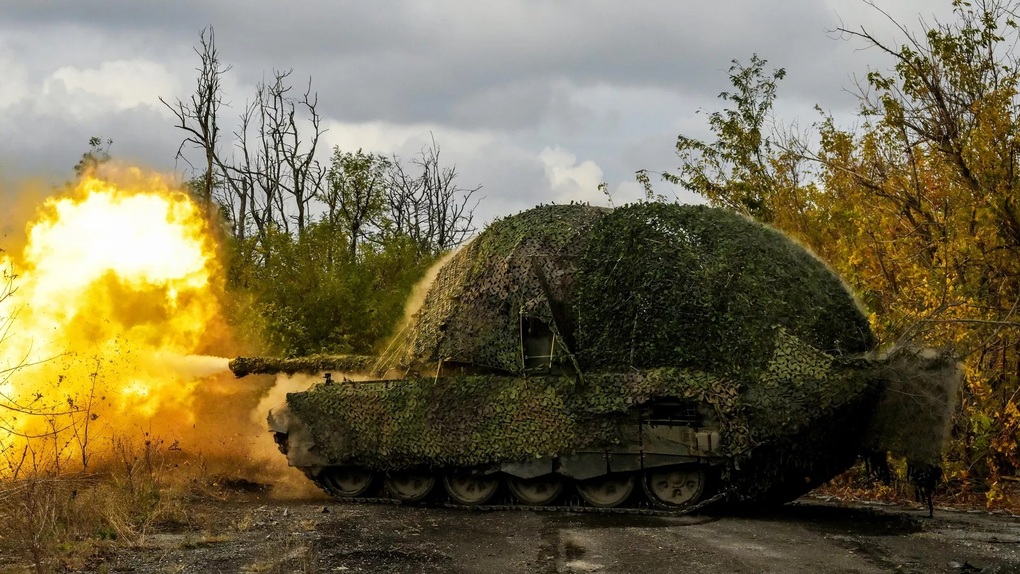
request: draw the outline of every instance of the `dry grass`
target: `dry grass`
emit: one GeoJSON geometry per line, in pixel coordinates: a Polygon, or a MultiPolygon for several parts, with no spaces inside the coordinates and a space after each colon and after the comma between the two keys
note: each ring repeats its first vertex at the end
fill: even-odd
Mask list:
{"type": "Polygon", "coordinates": [[[5,525],[0,542],[7,550],[22,554],[36,572],[42,573],[65,568],[73,570],[117,545],[143,545],[149,532],[172,525],[189,523],[187,504],[180,492],[164,486],[155,475],[131,476],[118,474],[71,477],[54,477],[35,475],[4,483],[0,488],[7,498],[6,504],[0,505],[0,519],[5,525]]]}
{"type": "Polygon", "coordinates": [[[229,540],[228,533],[207,532],[202,518],[193,511],[193,503],[199,500],[223,500],[236,491],[255,492],[261,485],[239,477],[251,463],[244,461],[220,461],[211,465],[200,456],[188,455],[146,437],[139,441],[115,440],[102,456],[95,456],[88,473],[56,474],[41,464],[26,465],[32,470],[22,470],[17,478],[0,479],[0,551],[19,557],[33,572],[76,571],[103,562],[104,558],[125,547],[145,546],[149,536],[157,532],[200,532],[193,542],[198,546],[229,540]],[[235,472],[211,471],[210,467],[229,468],[235,472]]]}

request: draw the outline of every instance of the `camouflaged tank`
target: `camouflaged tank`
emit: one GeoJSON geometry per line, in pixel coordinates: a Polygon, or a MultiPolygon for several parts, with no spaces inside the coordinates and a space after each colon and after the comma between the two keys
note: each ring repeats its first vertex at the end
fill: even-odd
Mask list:
{"type": "Polygon", "coordinates": [[[901,380],[951,380],[957,376],[954,361],[910,352],[898,361],[873,359],[875,340],[865,316],[841,280],[815,257],[777,231],[730,212],[706,207],[643,203],[610,210],[582,205],[543,206],[495,222],[442,266],[421,307],[383,356],[370,361],[356,356],[291,360],[237,359],[232,366],[237,372],[318,371],[400,372],[399,378],[353,382],[329,377],[306,391],[288,394],[286,405],[269,414],[270,429],[289,461],[333,495],[344,498],[385,496],[408,502],[441,499],[468,507],[502,502],[545,506],[568,501],[598,507],[644,504],[684,509],[706,500],[788,501],[849,468],[862,451],[886,449],[892,435],[911,443],[910,452],[937,460],[953,391],[951,381],[931,392],[926,410],[889,398],[889,388],[901,380]],[[910,415],[929,437],[920,441],[889,419],[910,415]]]}

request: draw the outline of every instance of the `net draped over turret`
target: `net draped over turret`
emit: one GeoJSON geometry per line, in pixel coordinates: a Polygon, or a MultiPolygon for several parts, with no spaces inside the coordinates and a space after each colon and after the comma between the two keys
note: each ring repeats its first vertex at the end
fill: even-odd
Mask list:
{"type": "Polygon", "coordinates": [[[516,503],[546,505],[562,499],[566,483],[589,505],[608,508],[632,503],[636,483],[653,505],[689,509],[710,494],[732,500],[789,501],[848,468],[865,448],[880,450],[890,443],[934,460],[938,455],[958,374],[954,362],[943,357],[905,357],[894,370],[873,355],[875,341],[867,319],[846,286],[824,263],[781,233],[733,212],[702,206],[643,203],[611,209],[578,204],[541,206],[495,222],[443,264],[417,313],[371,367],[365,358],[319,357],[293,361],[240,358],[231,364],[240,372],[298,371],[310,365],[361,365],[364,371],[398,373],[395,378],[354,383],[329,379],[304,392],[288,394],[286,407],[271,412],[269,425],[288,460],[334,496],[364,497],[381,478],[388,495],[408,503],[426,499],[440,480],[453,503],[477,507],[505,486],[516,503]],[[921,414],[903,400],[885,400],[891,387],[931,380],[943,383],[921,414]],[[895,425],[906,414],[923,433],[895,425]]]}
{"type": "Polygon", "coordinates": [[[643,203],[611,210],[581,205],[549,205],[495,222],[442,268],[403,344],[400,359],[404,365],[449,362],[488,367],[508,373],[524,374],[528,349],[522,349],[522,332],[549,333],[551,364],[570,368],[572,357],[583,372],[662,367],[687,367],[744,378],[759,375],[770,360],[779,328],[819,351],[836,355],[857,354],[871,349],[875,342],[867,321],[844,284],[819,260],[781,233],[732,212],[700,206],[643,203]]]}

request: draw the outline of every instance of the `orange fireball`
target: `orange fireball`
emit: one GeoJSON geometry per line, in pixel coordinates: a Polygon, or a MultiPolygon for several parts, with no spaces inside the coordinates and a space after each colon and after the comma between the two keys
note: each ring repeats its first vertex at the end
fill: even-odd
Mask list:
{"type": "MultiPolygon", "coordinates": [[[[186,357],[206,351],[212,329],[220,323],[216,246],[200,207],[187,195],[162,178],[131,170],[122,184],[88,177],[59,197],[49,198],[26,228],[25,249],[0,259],[0,267],[14,271],[16,291],[0,302],[0,325],[12,318],[7,339],[0,344],[0,450],[7,453],[34,448],[31,436],[53,441],[58,452],[82,439],[53,438],[63,432],[79,438],[88,421],[90,433],[128,433],[155,427],[165,432],[191,425],[196,373],[181,366],[186,357]]],[[[225,361],[214,360],[214,370],[226,367],[225,361]]]]}

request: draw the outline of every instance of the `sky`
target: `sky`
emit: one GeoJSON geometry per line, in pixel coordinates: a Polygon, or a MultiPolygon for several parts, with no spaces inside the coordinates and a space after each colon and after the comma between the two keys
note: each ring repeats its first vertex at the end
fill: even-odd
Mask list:
{"type": "MultiPolygon", "coordinates": [[[[616,205],[641,198],[634,171],[676,169],[675,140],[681,134],[707,139],[706,113],[720,108],[719,93],[729,88],[727,71],[733,58],[746,62],[754,53],[788,72],[780,86],[775,115],[783,122],[811,125],[816,104],[852,124],[857,105],[852,86],[871,68],[886,69],[890,63],[877,51],[832,32],[836,27],[865,28],[894,45],[903,39],[882,13],[860,0],[717,0],[713,1],[505,0],[270,1],[183,0],[145,3],[137,0],[0,0],[0,202],[11,200],[20,180],[67,181],[91,136],[113,139],[113,156],[150,169],[191,177],[188,166],[174,158],[184,135],[159,99],[187,98],[195,87],[199,31],[213,25],[221,62],[232,67],[223,78],[224,102],[221,124],[231,125],[254,94],[256,84],[279,70],[290,70],[298,88],[310,79],[324,122],[323,149],[364,150],[410,158],[434,136],[448,165],[456,165],[461,187],[481,186],[475,220],[484,223],[540,203],[580,201],[607,204],[597,185],[605,181],[616,205]]],[[[909,27],[951,17],[950,0],[875,0],[878,7],[909,27]]],[[[686,203],[700,198],[662,182],[656,190],[686,203]]]]}

